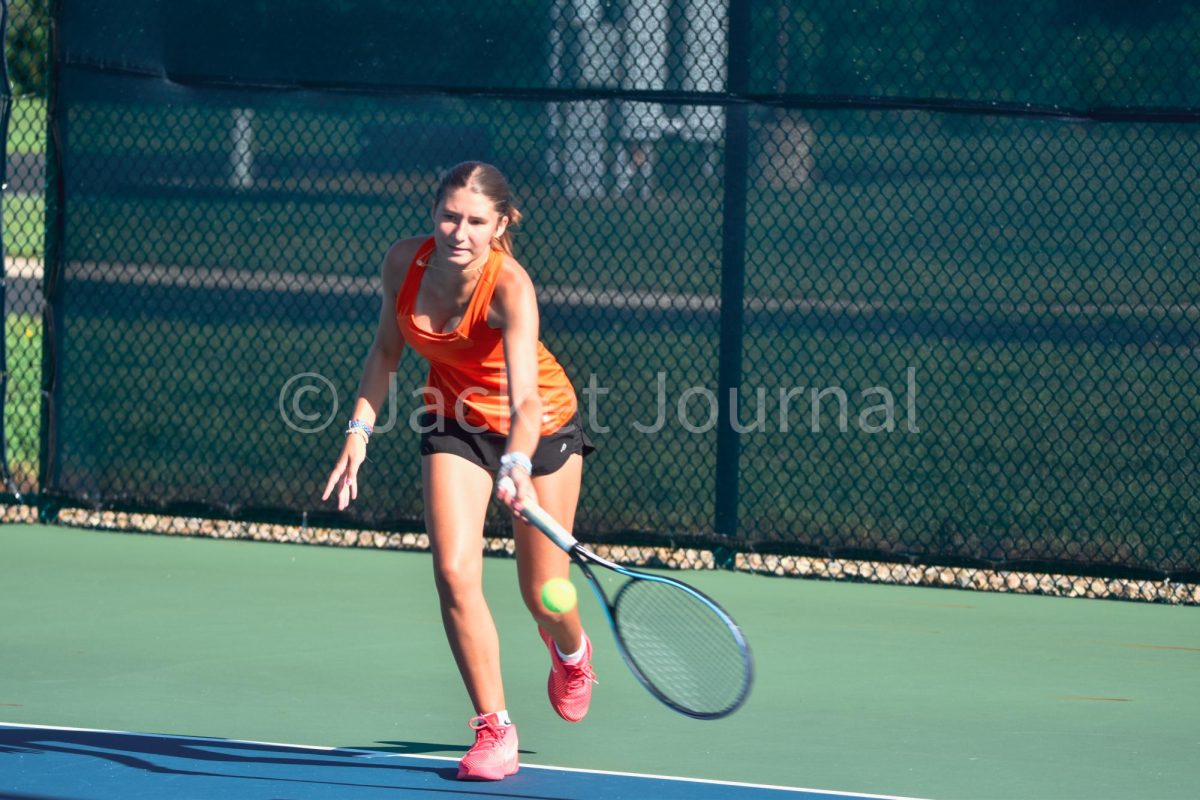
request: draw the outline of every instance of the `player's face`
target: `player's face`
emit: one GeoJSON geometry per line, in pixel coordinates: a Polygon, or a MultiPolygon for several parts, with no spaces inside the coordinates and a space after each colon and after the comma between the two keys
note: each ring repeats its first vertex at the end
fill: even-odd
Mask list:
{"type": "Polygon", "coordinates": [[[444,264],[452,264],[466,268],[481,264],[489,256],[494,238],[502,235],[508,220],[499,216],[491,200],[464,187],[448,191],[434,212],[434,234],[438,259],[444,264]]]}

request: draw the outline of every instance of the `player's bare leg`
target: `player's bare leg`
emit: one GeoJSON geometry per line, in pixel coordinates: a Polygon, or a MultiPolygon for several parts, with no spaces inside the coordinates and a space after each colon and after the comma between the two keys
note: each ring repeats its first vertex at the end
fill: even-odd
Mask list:
{"type": "MultiPolygon", "coordinates": [[[[548,695],[553,709],[565,720],[575,722],[581,721],[588,711],[595,675],[591,666],[591,646],[581,626],[577,606],[564,613],[551,612],[541,604],[541,586],[552,577],[568,578],[570,557],[531,525],[517,519],[514,524],[520,582],[523,599],[539,625],[539,632],[550,653],[551,667],[547,684],[548,695]]],[[[556,472],[532,479],[540,506],[568,529],[572,528],[580,491],[583,457],[577,454],[569,457],[566,463],[556,472]]]]}
{"type": "MultiPolygon", "coordinates": [[[[540,626],[548,633],[564,653],[576,652],[582,645],[582,632],[577,607],[565,613],[551,612],[542,605],[540,598],[542,585],[551,578],[569,578],[570,557],[535,528],[522,520],[514,519],[514,532],[520,588],[526,606],[540,626]]],[[[580,492],[583,456],[573,454],[560,469],[551,474],[535,477],[533,482],[540,506],[568,529],[572,529],[580,492]]]]}
{"type": "Polygon", "coordinates": [[[493,485],[492,476],[484,469],[453,454],[435,453],[422,458],[426,523],[432,547],[435,583],[438,591],[443,621],[449,644],[466,688],[477,713],[485,714],[506,708],[501,675],[498,634],[483,593],[482,580],[482,531],[493,485]]]}

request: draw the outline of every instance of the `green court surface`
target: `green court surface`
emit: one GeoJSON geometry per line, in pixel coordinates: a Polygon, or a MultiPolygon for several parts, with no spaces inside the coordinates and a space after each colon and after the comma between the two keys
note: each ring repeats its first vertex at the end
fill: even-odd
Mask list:
{"type": "MultiPolygon", "coordinates": [[[[930,798],[1194,798],[1200,776],[1200,608],[772,578],[728,572],[694,572],[682,576],[724,603],[744,627],[756,657],[758,677],[747,707],[726,720],[704,723],[680,717],[656,704],[624,669],[590,595],[580,597],[596,646],[597,685],[590,717],[577,726],[560,721],[544,699],[547,658],[516,592],[514,560],[487,559],[485,583],[502,638],[508,706],[520,729],[524,763],[930,798]]],[[[173,734],[368,749],[417,755],[460,756],[469,740],[469,707],[443,638],[427,554],[111,533],[58,527],[0,526],[0,722],[173,734]]]]}

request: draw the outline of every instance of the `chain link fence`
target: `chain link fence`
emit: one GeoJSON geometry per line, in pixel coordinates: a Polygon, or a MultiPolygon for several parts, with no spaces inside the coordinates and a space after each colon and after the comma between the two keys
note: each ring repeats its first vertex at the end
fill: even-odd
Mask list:
{"type": "MultiPolygon", "coordinates": [[[[414,421],[425,370],[410,353],[401,362],[354,508],[338,515],[319,502],[378,314],[378,264],[392,240],[426,231],[438,173],[462,159],[490,160],[507,173],[526,215],[515,244],[540,293],[543,338],[571,373],[598,454],[589,460],[577,528],[584,539],[647,552],[651,561],[919,581],[1042,591],[1012,570],[1117,578],[1146,582],[1199,580],[1197,418],[1200,411],[1200,274],[1195,267],[1200,176],[1200,10],[1195,3],[907,3],[513,0],[450,10],[407,2],[243,4],[214,13],[197,1],[55,5],[56,57],[47,65],[46,3],[10,3],[7,46],[10,86],[4,224],[6,337],[5,468],[11,503],[36,503],[42,514],[148,514],[177,531],[211,527],[182,518],[221,519],[243,531],[268,523],[347,531],[332,538],[376,546],[392,540],[354,531],[419,532],[422,519],[414,421]]],[[[504,539],[506,524],[494,513],[488,532],[504,539]]]]}

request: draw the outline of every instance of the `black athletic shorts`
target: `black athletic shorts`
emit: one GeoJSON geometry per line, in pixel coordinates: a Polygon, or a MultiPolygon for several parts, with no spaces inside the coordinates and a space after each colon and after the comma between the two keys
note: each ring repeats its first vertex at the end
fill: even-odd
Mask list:
{"type": "MultiPolygon", "coordinates": [[[[478,465],[493,473],[499,472],[501,458],[507,443],[507,436],[490,431],[476,432],[463,428],[457,420],[428,413],[420,418],[421,431],[420,450],[422,456],[438,453],[451,453],[478,465]]],[[[557,431],[541,437],[537,448],[531,459],[533,467],[532,475],[538,476],[557,472],[572,454],[589,455],[595,448],[582,425],[581,416],[577,413],[557,431]]]]}

